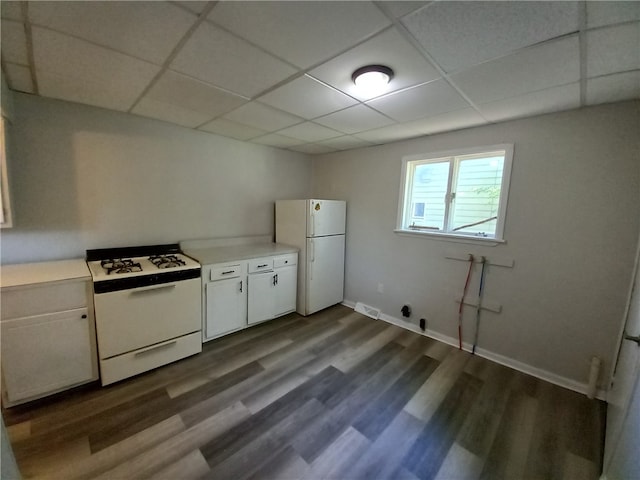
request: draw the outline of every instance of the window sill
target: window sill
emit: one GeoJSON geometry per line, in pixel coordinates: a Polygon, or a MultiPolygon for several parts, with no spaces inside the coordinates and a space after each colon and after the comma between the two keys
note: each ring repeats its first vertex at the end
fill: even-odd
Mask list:
{"type": "Polygon", "coordinates": [[[506,240],[502,239],[487,237],[477,237],[466,235],[461,235],[449,233],[429,232],[425,232],[399,229],[395,229],[394,232],[403,236],[422,237],[436,240],[472,244],[482,244],[492,246],[506,243],[506,240]]]}

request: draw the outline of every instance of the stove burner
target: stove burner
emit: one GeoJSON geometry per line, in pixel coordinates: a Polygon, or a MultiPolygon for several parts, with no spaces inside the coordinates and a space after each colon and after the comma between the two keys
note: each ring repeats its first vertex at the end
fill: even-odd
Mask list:
{"type": "Polygon", "coordinates": [[[139,272],[143,270],[140,263],[134,262],[130,259],[108,259],[101,261],[101,266],[106,270],[107,274],[115,273],[119,274],[135,272],[139,272]]]}
{"type": "Polygon", "coordinates": [[[149,257],[149,261],[154,264],[157,268],[161,269],[168,268],[172,268],[186,265],[186,262],[175,255],[154,255],[149,257]]]}

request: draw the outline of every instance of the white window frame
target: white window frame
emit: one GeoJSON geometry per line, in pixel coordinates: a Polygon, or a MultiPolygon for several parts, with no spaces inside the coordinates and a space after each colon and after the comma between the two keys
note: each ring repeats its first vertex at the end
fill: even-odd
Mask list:
{"type": "Polygon", "coordinates": [[[11,199],[9,189],[9,185],[7,173],[6,142],[6,128],[5,124],[6,120],[4,116],[0,116],[0,228],[9,228],[13,226],[13,220],[11,204],[11,199]]]}
{"type": "Polygon", "coordinates": [[[400,193],[398,205],[397,221],[395,233],[405,234],[452,240],[476,242],[505,243],[504,231],[512,166],[514,144],[499,144],[494,145],[412,155],[403,157],[402,163],[400,193]],[[460,161],[457,157],[480,155],[498,151],[505,151],[502,178],[496,225],[495,235],[482,235],[449,231],[421,230],[409,229],[404,226],[409,224],[408,219],[412,218],[412,203],[409,197],[412,181],[412,163],[438,163],[451,162],[446,194],[447,202],[445,206],[445,226],[450,211],[451,201],[452,185],[458,174],[457,166],[460,161]]]}

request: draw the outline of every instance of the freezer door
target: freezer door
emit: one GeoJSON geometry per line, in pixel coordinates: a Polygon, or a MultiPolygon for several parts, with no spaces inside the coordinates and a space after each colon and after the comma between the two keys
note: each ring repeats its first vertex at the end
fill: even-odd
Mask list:
{"type": "Polygon", "coordinates": [[[305,315],[311,314],[343,301],[345,235],[337,235],[317,238],[308,238],[307,243],[307,262],[305,315]]]}
{"type": "Polygon", "coordinates": [[[308,200],[307,233],[307,237],[318,237],[330,235],[340,235],[345,233],[346,211],[346,202],[335,200],[308,200]]]}

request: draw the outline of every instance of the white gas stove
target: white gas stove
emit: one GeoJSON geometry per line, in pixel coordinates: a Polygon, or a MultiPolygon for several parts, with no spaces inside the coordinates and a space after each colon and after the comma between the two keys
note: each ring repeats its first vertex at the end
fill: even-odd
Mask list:
{"type": "Polygon", "coordinates": [[[87,250],[87,261],[93,280],[95,314],[102,385],[106,385],[177,360],[201,351],[201,321],[200,264],[182,253],[177,244],[87,250]]]}

